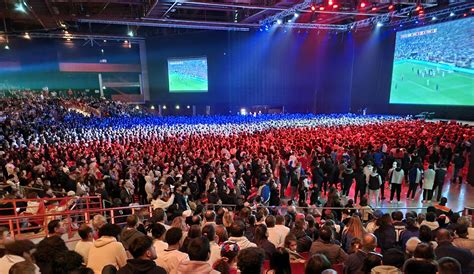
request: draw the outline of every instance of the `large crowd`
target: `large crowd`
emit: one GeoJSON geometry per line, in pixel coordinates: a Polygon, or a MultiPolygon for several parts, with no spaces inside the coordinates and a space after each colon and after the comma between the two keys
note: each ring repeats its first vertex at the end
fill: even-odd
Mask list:
{"type": "MultiPolygon", "coordinates": [[[[5,255],[0,260],[1,273],[62,273],[119,273],[238,273],[261,273],[262,264],[268,273],[333,273],[331,269],[351,273],[411,273],[422,269],[431,273],[471,273],[474,236],[469,220],[450,210],[442,192],[445,182],[462,183],[474,131],[472,127],[455,123],[429,122],[394,116],[320,115],[279,115],[189,117],[156,117],[144,110],[101,99],[81,98],[62,98],[29,93],[25,96],[0,100],[0,171],[3,201],[21,198],[35,199],[99,195],[113,207],[127,206],[134,203],[150,204],[154,211],[152,218],[127,214],[123,218],[124,227],[108,223],[102,215],[96,215],[91,224],[82,224],[78,230],[81,240],[74,251],[69,251],[59,236],[64,233],[64,225],[59,219],[48,223],[48,236],[36,246],[27,241],[9,241],[6,230],[2,238],[5,255]],[[407,199],[421,199],[428,207],[425,213],[395,211],[386,215],[376,208],[385,200],[400,204],[403,185],[408,188],[407,199]],[[80,102],[101,111],[101,117],[87,116],[67,108],[80,102]]],[[[23,227],[34,226],[34,221],[27,219],[23,227]]],[[[39,214],[37,206],[29,210],[28,214],[39,214]]],[[[0,209],[11,205],[0,200],[0,209]]],[[[2,210],[0,215],[7,216],[11,210],[2,210]]]]}

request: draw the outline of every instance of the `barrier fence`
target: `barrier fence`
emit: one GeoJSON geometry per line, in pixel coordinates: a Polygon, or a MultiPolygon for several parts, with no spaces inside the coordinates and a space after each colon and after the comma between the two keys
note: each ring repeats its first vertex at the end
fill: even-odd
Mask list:
{"type": "MultiPolygon", "coordinates": [[[[151,205],[132,205],[124,207],[119,207],[107,208],[103,207],[103,202],[100,196],[88,196],[79,198],[73,197],[46,199],[29,199],[1,200],[3,207],[0,208],[0,226],[6,227],[14,239],[27,239],[41,238],[48,234],[47,225],[51,220],[61,220],[66,229],[68,239],[73,238],[80,225],[85,223],[90,224],[94,215],[101,214],[112,224],[125,225],[127,217],[134,214],[138,215],[141,221],[146,221],[153,215],[153,209],[151,205]],[[55,207],[48,210],[40,211],[41,203],[55,204],[55,207]]],[[[295,207],[297,213],[307,213],[320,214],[325,210],[342,210],[348,208],[340,207],[295,207]]],[[[380,209],[387,214],[396,210],[409,211],[421,211],[426,210],[426,207],[379,207],[372,210],[380,209]]],[[[232,210],[236,209],[236,205],[228,204],[206,204],[204,208],[215,210],[222,207],[232,210]]],[[[285,206],[274,207],[270,206],[258,206],[258,208],[269,208],[273,213],[276,209],[280,214],[286,214],[288,208],[285,206]]],[[[466,207],[461,213],[465,216],[474,216],[474,208],[466,207]]],[[[360,210],[368,210],[364,208],[360,210]]]]}

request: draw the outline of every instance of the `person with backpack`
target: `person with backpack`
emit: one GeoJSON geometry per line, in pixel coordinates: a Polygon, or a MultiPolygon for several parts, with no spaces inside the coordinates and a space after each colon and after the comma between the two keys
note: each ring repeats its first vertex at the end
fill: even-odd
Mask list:
{"type": "Polygon", "coordinates": [[[380,175],[378,173],[378,168],[373,166],[372,171],[372,172],[369,177],[368,185],[369,191],[369,203],[373,202],[372,201],[373,197],[375,201],[375,207],[378,207],[380,204],[379,200],[380,196],[380,188],[382,184],[382,180],[380,175]]]}

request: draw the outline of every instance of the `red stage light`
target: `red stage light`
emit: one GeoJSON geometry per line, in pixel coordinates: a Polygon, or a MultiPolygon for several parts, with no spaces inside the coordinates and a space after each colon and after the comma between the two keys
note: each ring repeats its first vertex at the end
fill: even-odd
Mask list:
{"type": "Polygon", "coordinates": [[[319,10],[322,11],[326,8],[323,7],[320,7],[319,10]]]}
{"type": "Polygon", "coordinates": [[[329,0],[328,3],[329,6],[332,6],[333,5],[333,1],[331,0],[329,0]]]}
{"type": "Polygon", "coordinates": [[[370,10],[375,11],[378,9],[375,7],[374,7],[370,10]]]}
{"type": "Polygon", "coordinates": [[[361,2],[360,5],[361,8],[365,8],[366,7],[366,3],[365,2],[361,2]]]}
{"type": "Polygon", "coordinates": [[[316,9],[316,7],[312,5],[311,8],[312,11],[315,11],[316,9]]]}
{"type": "Polygon", "coordinates": [[[474,8],[471,8],[471,12],[474,12],[474,8]]]}
{"type": "Polygon", "coordinates": [[[418,11],[422,9],[422,7],[421,6],[417,6],[415,10],[418,11]]]}
{"type": "Polygon", "coordinates": [[[337,3],[336,5],[335,3],[333,6],[334,9],[337,9],[338,7],[337,3]]]}
{"type": "Polygon", "coordinates": [[[467,15],[467,13],[464,13],[463,16],[466,17],[467,15]]]}
{"type": "Polygon", "coordinates": [[[391,5],[387,8],[390,10],[393,10],[394,6],[395,5],[391,5]]]}

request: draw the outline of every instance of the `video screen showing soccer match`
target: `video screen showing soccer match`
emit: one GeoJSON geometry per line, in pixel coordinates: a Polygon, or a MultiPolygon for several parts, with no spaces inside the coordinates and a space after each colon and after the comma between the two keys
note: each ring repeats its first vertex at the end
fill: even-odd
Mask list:
{"type": "Polygon", "coordinates": [[[169,90],[169,92],[208,92],[208,78],[207,57],[199,57],[197,58],[178,58],[168,59],[169,90]]]}
{"type": "Polygon", "coordinates": [[[397,32],[391,87],[390,104],[445,105],[474,106],[474,17],[436,24],[409,30],[397,32]]]}

